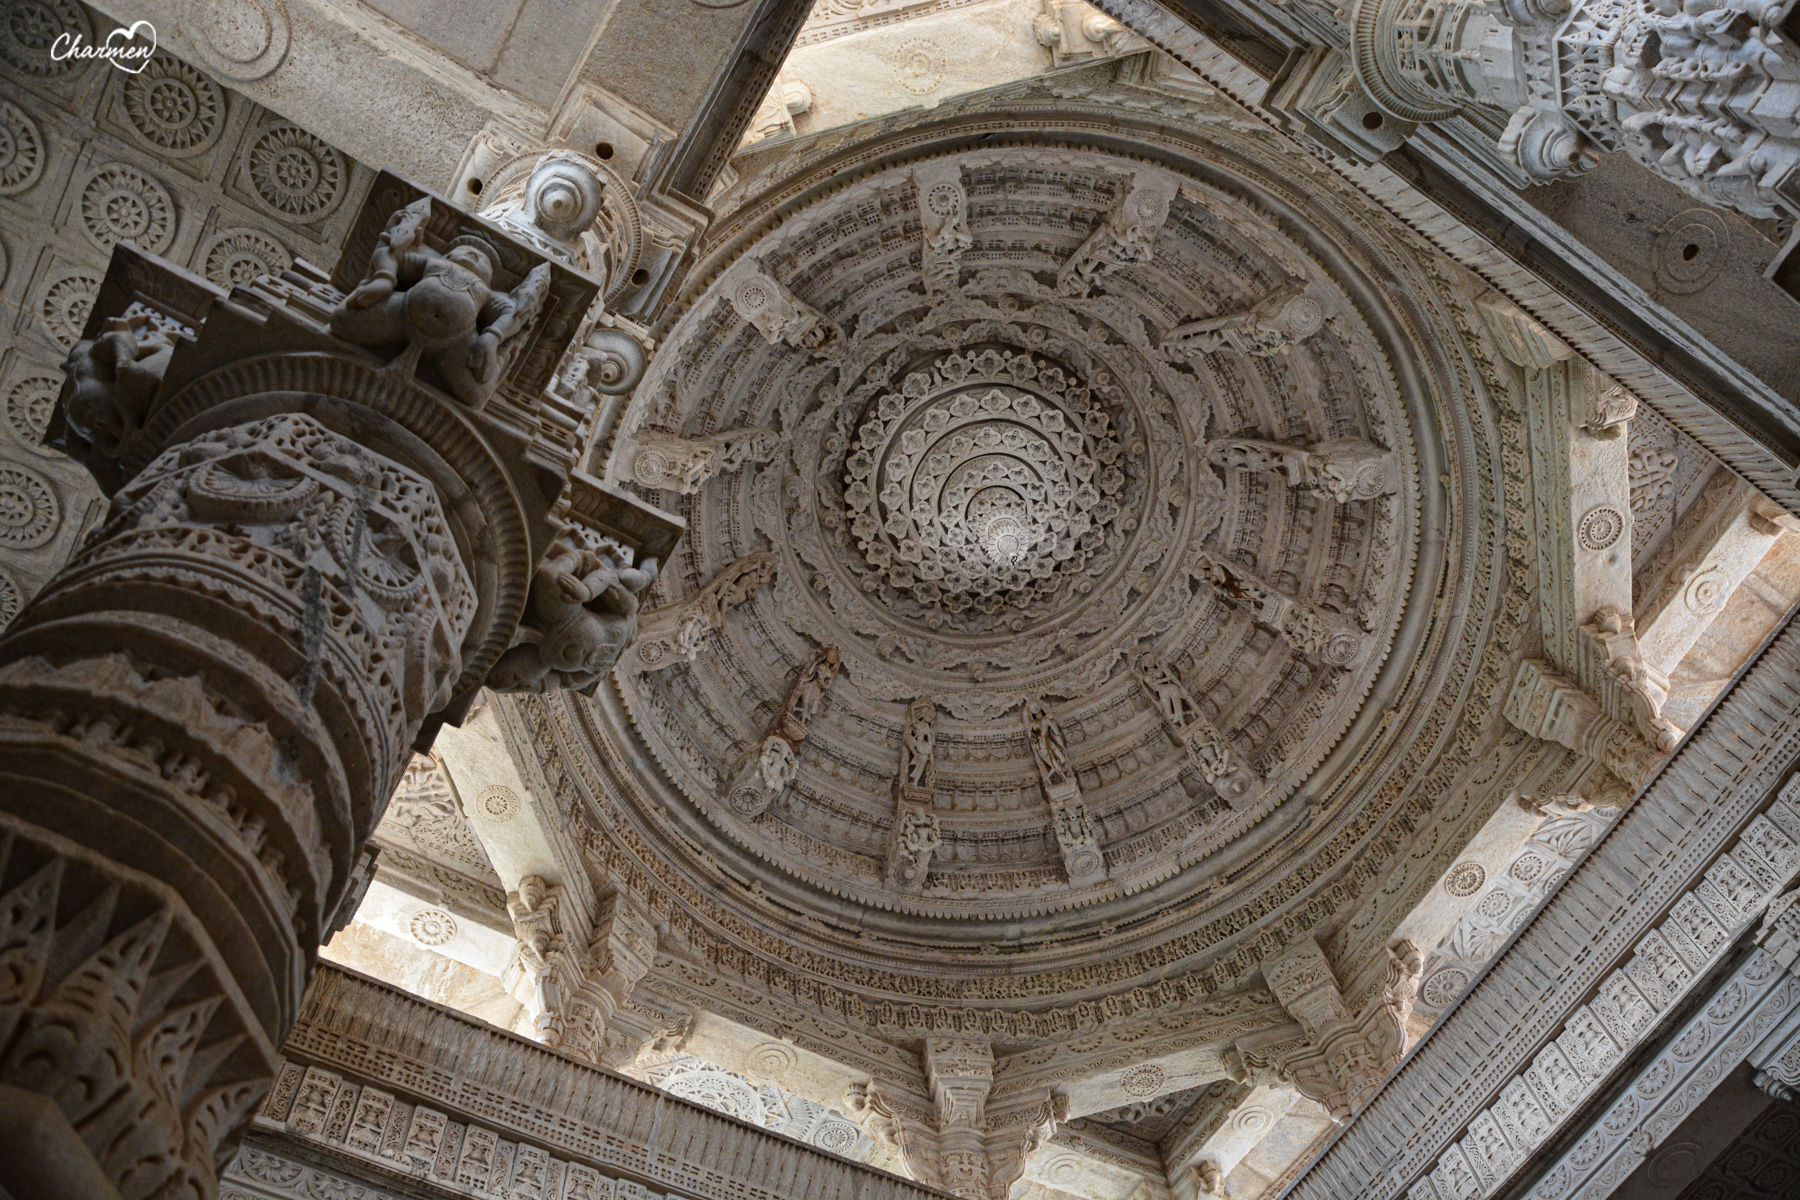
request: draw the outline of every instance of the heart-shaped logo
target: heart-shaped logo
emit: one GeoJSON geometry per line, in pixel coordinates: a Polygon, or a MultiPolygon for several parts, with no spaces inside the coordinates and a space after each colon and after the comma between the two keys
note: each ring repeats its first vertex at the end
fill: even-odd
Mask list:
{"type": "Polygon", "coordinates": [[[128,27],[117,28],[110,32],[100,49],[100,57],[106,58],[114,67],[132,74],[141,73],[147,66],[157,47],[157,34],[152,22],[140,19],[128,27]]]}

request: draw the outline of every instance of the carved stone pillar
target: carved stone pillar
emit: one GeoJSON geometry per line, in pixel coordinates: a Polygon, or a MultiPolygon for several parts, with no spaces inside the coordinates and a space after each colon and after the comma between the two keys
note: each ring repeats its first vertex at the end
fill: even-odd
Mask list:
{"type": "Polygon", "coordinates": [[[74,353],[52,431],[115,494],[109,520],[0,638],[0,929],[10,962],[0,1000],[0,1121],[32,1117],[46,1136],[1,1154],[0,1183],[20,1196],[206,1196],[270,1077],[326,931],[366,870],[363,848],[418,740],[473,694],[515,633],[534,561],[563,522],[550,511],[577,447],[538,423],[539,399],[596,285],[391,176],[379,177],[332,280],[304,268],[225,293],[122,244],[74,353]]]}

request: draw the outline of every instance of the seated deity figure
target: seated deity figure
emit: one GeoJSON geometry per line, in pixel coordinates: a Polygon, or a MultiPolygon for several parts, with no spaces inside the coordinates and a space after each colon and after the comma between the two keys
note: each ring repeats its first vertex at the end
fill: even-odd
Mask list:
{"type": "Polygon", "coordinates": [[[418,347],[420,355],[433,366],[448,391],[474,408],[485,404],[497,387],[503,362],[502,345],[530,324],[542,307],[552,278],[549,265],[540,263],[510,292],[493,289],[492,283],[499,256],[492,244],[474,234],[457,237],[443,254],[422,242],[431,207],[428,197],[397,211],[390,219],[371,256],[369,273],[332,314],[331,331],[349,342],[372,347],[418,347]]]}

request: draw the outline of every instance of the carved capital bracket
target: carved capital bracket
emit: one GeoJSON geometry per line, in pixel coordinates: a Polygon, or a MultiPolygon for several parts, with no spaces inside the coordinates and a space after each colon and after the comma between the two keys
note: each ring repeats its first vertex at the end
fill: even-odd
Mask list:
{"type": "Polygon", "coordinates": [[[936,706],[930,697],[919,697],[909,706],[902,736],[900,771],[895,783],[896,817],[889,845],[887,872],[890,885],[915,893],[922,890],[930,868],[931,859],[942,843],[941,831],[934,810],[936,706]]]}
{"type": "Polygon", "coordinates": [[[914,167],[913,180],[917,193],[923,242],[921,264],[921,276],[927,292],[935,295],[953,293],[959,285],[962,254],[974,243],[967,219],[967,195],[960,165],[954,162],[933,162],[914,167]]]}
{"type": "Polygon", "coordinates": [[[1251,438],[1215,439],[1207,445],[1207,458],[1217,465],[1259,472],[1280,472],[1290,487],[1306,490],[1343,504],[1397,493],[1403,479],[1395,464],[1392,452],[1370,443],[1353,440],[1338,440],[1309,447],[1251,438]]]}
{"type": "Polygon", "coordinates": [[[785,343],[801,349],[820,351],[840,340],[841,331],[818,311],[797,297],[754,258],[746,258],[732,268],[726,292],[734,309],[741,318],[755,327],[769,344],[785,343]]]}
{"type": "Polygon", "coordinates": [[[1319,301],[1307,293],[1301,281],[1289,281],[1249,308],[1177,325],[1163,337],[1162,354],[1174,361],[1188,361],[1228,349],[1255,357],[1274,357],[1287,354],[1294,345],[1319,332],[1324,326],[1325,310],[1319,301]]]}
{"type": "Polygon", "coordinates": [[[633,676],[696,660],[710,635],[722,628],[727,611],[747,602],[756,591],[774,581],[778,560],[772,552],[760,551],[744,556],[722,570],[704,588],[684,601],[644,612],[638,622],[638,638],[618,666],[620,675],[633,676]]]}
{"type": "Polygon", "coordinates": [[[768,462],[784,442],[780,435],[771,430],[749,429],[731,431],[699,439],[683,438],[656,430],[640,430],[619,452],[625,476],[641,486],[671,490],[688,496],[697,492],[714,476],[736,472],[748,464],[768,462]]]}
{"type": "Polygon", "coordinates": [[[745,818],[757,817],[799,777],[798,745],[808,736],[808,724],[820,713],[824,698],[841,667],[841,656],[836,646],[827,646],[815,652],[799,669],[789,689],[782,708],[755,752],[743,763],[727,788],[726,799],[733,811],[745,818]]]}
{"type": "Polygon", "coordinates": [[[1667,755],[1644,740],[1634,722],[1609,715],[1600,700],[1582,689],[1570,675],[1543,659],[1526,659],[1521,663],[1503,709],[1508,722],[1529,735],[1557,743],[1590,758],[1616,776],[1631,793],[1648,780],[1667,755]]]}

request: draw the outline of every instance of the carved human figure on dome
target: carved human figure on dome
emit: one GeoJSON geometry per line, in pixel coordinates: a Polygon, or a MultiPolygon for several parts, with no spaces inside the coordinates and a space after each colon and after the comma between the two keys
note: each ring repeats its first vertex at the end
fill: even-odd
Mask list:
{"type": "Polygon", "coordinates": [[[902,753],[903,767],[902,777],[906,786],[917,789],[929,789],[932,785],[935,772],[935,705],[929,697],[921,697],[912,702],[907,711],[902,753]]]}
{"type": "Polygon", "coordinates": [[[134,303],[124,316],[106,319],[99,337],[78,342],[62,366],[67,374],[61,400],[70,434],[67,453],[95,470],[119,458],[125,441],[140,428],[173,354],[180,325],[134,303]]]}
{"type": "Polygon", "coordinates": [[[935,815],[910,809],[900,814],[897,838],[897,851],[900,856],[914,863],[923,863],[942,845],[941,835],[935,815]]]}
{"type": "Polygon", "coordinates": [[[1167,723],[1179,730],[1202,718],[1198,708],[1179,679],[1165,662],[1148,655],[1138,662],[1139,677],[1167,723]]]}
{"type": "Polygon", "coordinates": [[[331,331],[345,340],[372,347],[414,347],[437,371],[450,393],[475,408],[485,403],[498,385],[505,343],[529,325],[543,306],[551,280],[549,264],[539,263],[512,292],[498,291],[491,287],[499,255],[491,243],[472,234],[456,238],[444,254],[424,245],[423,234],[432,209],[429,197],[394,212],[373,251],[368,274],[332,314],[331,331]]]}
{"type": "Polygon", "coordinates": [[[1182,324],[1168,332],[1161,346],[1165,355],[1175,360],[1188,360],[1229,348],[1258,358],[1285,355],[1293,345],[1322,330],[1325,311],[1317,300],[1306,294],[1304,283],[1291,279],[1248,309],[1182,324]]]}
{"type": "Polygon", "coordinates": [[[840,651],[834,646],[829,646],[814,654],[800,669],[791,687],[775,732],[792,741],[803,740],[810,723],[821,711],[825,695],[841,667],[840,651]]]}
{"type": "Polygon", "coordinates": [[[557,689],[590,690],[612,668],[635,639],[640,598],[658,575],[654,557],[635,567],[625,564],[623,553],[583,530],[573,529],[558,538],[533,578],[523,632],[536,638],[509,649],[494,666],[487,685],[497,691],[540,692],[557,689]]]}
{"type": "Polygon", "coordinates": [[[1067,755],[1066,737],[1061,727],[1041,701],[1033,699],[1025,701],[1024,713],[1031,750],[1047,785],[1054,786],[1072,781],[1067,755]]]}

